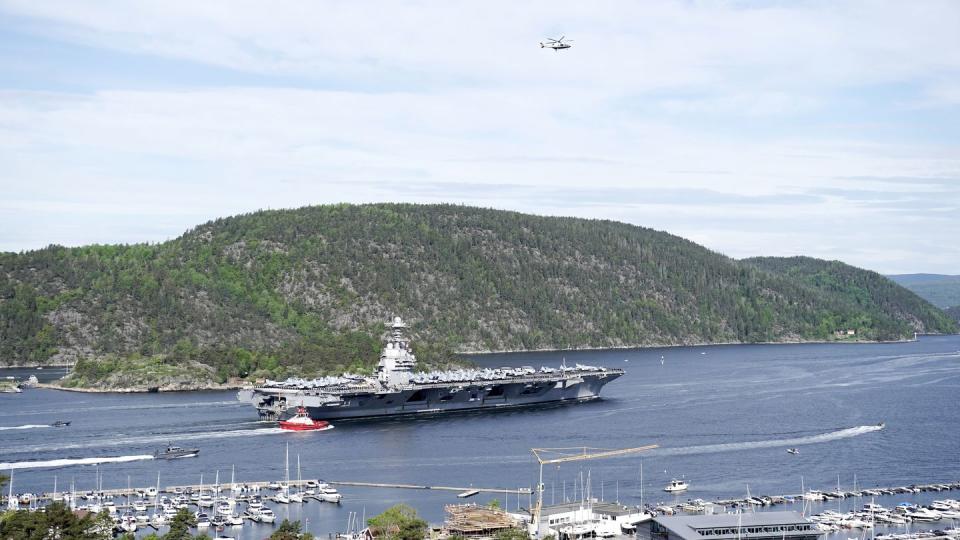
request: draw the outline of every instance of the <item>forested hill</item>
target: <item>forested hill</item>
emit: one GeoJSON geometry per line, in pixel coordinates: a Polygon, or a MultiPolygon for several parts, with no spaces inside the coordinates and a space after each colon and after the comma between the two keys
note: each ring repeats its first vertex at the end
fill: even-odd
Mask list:
{"type": "Polygon", "coordinates": [[[0,363],[72,362],[88,358],[153,358],[164,364],[190,363],[208,367],[219,377],[367,368],[376,361],[385,320],[399,314],[412,323],[416,346],[424,359],[442,363],[445,349],[462,351],[829,339],[841,328],[856,327],[862,339],[899,339],[914,332],[952,332],[957,326],[925,302],[885,279],[882,287],[824,286],[831,278],[843,285],[864,272],[827,262],[815,278],[758,260],[743,264],[670,234],[615,222],[527,215],[513,212],[446,205],[375,204],[306,207],[294,210],[264,211],[208,222],[171,241],[149,245],[101,245],[76,248],[52,247],[22,254],[0,253],[0,363]]]}
{"type": "Polygon", "coordinates": [[[954,306],[960,306],[960,275],[922,274],[902,274],[888,276],[889,278],[940,308],[948,308],[954,306]]]}
{"type": "Polygon", "coordinates": [[[854,267],[838,261],[828,261],[806,257],[759,257],[740,261],[763,270],[797,280],[827,294],[835,296],[850,309],[863,309],[865,319],[843,321],[852,328],[858,330],[871,327],[878,330],[880,335],[899,332],[904,320],[919,332],[926,330],[945,331],[953,322],[946,314],[916,294],[878,273],[854,267]]]}

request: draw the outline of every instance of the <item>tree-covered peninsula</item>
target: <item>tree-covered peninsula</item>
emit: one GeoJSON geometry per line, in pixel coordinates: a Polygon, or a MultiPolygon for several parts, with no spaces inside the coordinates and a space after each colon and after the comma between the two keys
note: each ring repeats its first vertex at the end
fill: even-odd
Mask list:
{"type": "Polygon", "coordinates": [[[841,339],[894,340],[912,337],[914,332],[955,332],[958,325],[941,311],[881,275],[837,263],[804,258],[735,260],[668,233],[611,221],[536,216],[506,211],[447,205],[373,204],[320,206],[258,212],[210,221],[166,243],[47,248],[30,252],[0,254],[0,362],[4,365],[61,363],[77,365],[67,384],[143,387],[151,378],[173,381],[171,389],[245,378],[369,370],[377,358],[384,321],[397,314],[412,322],[418,356],[430,366],[452,362],[452,352],[841,339]]]}

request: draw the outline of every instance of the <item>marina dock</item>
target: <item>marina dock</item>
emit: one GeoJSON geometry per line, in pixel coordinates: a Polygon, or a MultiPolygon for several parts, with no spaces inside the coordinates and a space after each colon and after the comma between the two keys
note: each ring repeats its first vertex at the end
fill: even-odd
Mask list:
{"type": "MultiPolygon", "coordinates": [[[[373,488],[426,490],[458,492],[462,495],[469,492],[470,496],[482,493],[491,493],[515,495],[530,495],[534,492],[528,488],[498,488],[480,487],[434,486],[410,484],[383,483],[348,481],[328,481],[316,479],[304,479],[285,482],[289,487],[305,488],[324,483],[333,486],[343,486],[373,488]]],[[[238,482],[234,484],[196,484],[162,486],[159,492],[165,494],[172,494],[206,492],[223,493],[231,492],[240,493],[235,497],[241,501],[256,495],[260,495],[262,491],[273,491],[280,481],[255,481],[253,482],[238,482]]],[[[113,500],[118,508],[126,507],[125,498],[136,499],[146,497],[152,498],[156,490],[153,486],[146,488],[123,488],[98,490],[94,493],[101,498],[113,500]]],[[[38,504],[48,503],[62,498],[71,492],[59,491],[54,493],[29,494],[13,495],[23,504],[27,504],[31,501],[38,504]]],[[[7,505],[7,497],[0,494],[0,506],[7,505]]],[[[93,491],[86,490],[75,492],[79,498],[93,491]]]]}
{"type": "MultiPolygon", "coordinates": [[[[852,491],[821,492],[825,500],[853,497],[865,497],[887,495],[960,490],[960,482],[952,482],[948,483],[914,484],[906,486],[864,488],[852,491]]],[[[805,494],[793,494],[791,495],[778,495],[774,496],[760,495],[751,497],[710,500],[713,504],[724,506],[747,506],[751,505],[768,506],[790,503],[803,500],[805,494]]]]}
{"type": "Polygon", "coordinates": [[[442,486],[430,486],[405,484],[372,483],[364,482],[328,481],[327,483],[337,486],[350,486],[359,487],[382,488],[414,489],[448,491],[454,491],[461,492],[461,496],[467,493],[472,493],[464,496],[471,496],[480,493],[495,493],[517,495],[529,495],[533,494],[532,489],[528,488],[511,489],[497,488],[462,487],[442,486]]]}
{"type": "MultiPolygon", "coordinates": [[[[511,489],[467,486],[434,486],[413,484],[307,479],[284,481],[266,481],[176,485],[161,487],[108,489],[95,491],[76,491],[35,494],[15,494],[12,506],[4,497],[0,497],[0,507],[7,506],[34,510],[54,501],[68,501],[79,508],[96,507],[96,511],[108,511],[113,518],[116,530],[131,532],[139,527],[157,530],[168,523],[170,508],[197,508],[197,516],[209,516],[205,527],[241,526],[248,522],[275,523],[276,514],[266,505],[305,503],[311,501],[339,504],[342,496],[332,486],[379,489],[407,489],[449,492],[462,500],[483,493],[516,495],[519,514],[519,495],[533,495],[533,490],[526,488],[511,489]],[[300,497],[294,501],[288,493],[290,489],[300,497]],[[158,512],[158,507],[163,507],[165,512],[158,512]],[[225,503],[227,510],[219,509],[225,503]]],[[[732,507],[762,507],[786,504],[806,503],[811,494],[840,498],[960,490],[960,482],[911,485],[885,488],[876,487],[847,492],[838,490],[834,492],[813,491],[798,495],[758,496],[745,498],[723,499],[707,502],[699,499],[663,504],[643,510],[638,507],[615,507],[657,515],[712,513],[710,506],[722,507],[722,512],[729,512],[732,507]]],[[[448,524],[451,530],[474,533],[516,526],[517,517],[498,510],[475,505],[449,505],[444,508],[451,517],[448,524]]],[[[806,518],[815,523],[819,532],[873,528],[873,513],[869,523],[857,518],[862,512],[845,515],[825,511],[819,515],[812,515],[806,518]]],[[[877,536],[878,540],[959,540],[954,527],[943,534],[915,533],[877,536]]],[[[960,511],[957,501],[945,500],[934,504],[951,504],[955,511],[960,511]]],[[[915,512],[926,512],[925,507],[913,506],[915,512]]],[[[900,515],[914,516],[899,508],[900,515]]],[[[925,515],[917,513],[915,518],[920,519],[925,515]]],[[[612,503],[595,502],[599,505],[612,503]]]]}

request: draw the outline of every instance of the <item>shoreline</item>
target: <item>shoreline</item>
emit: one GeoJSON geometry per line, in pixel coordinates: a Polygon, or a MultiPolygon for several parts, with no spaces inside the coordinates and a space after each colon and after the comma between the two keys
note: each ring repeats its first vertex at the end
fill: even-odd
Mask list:
{"type": "MultiPolygon", "coordinates": [[[[704,342],[685,344],[636,345],[572,348],[507,349],[501,350],[457,351],[453,354],[462,355],[479,356],[501,354],[517,354],[551,352],[557,353],[562,352],[587,352],[624,350],[663,349],[673,349],[685,347],[700,347],[741,345],[745,346],[756,345],[795,345],[818,344],[845,344],[849,345],[864,344],[893,344],[918,342],[917,338],[896,340],[805,340],[783,341],[743,342],[734,341],[726,342],[704,342]]],[[[917,334],[927,336],[943,336],[956,334],[917,334]]]]}
{"type": "MultiPolygon", "coordinates": [[[[636,345],[597,347],[569,348],[551,348],[508,350],[459,351],[453,353],[459,356],[483,356],[505,354],[584,352],[637,350],[654,349],[674,349],[684,347],[699,347],[749,345],[802,345],[825,344],[850,345],[863,344],[900,344],[916,342],[918,338],[898,340],[856,340],[852,341],[822,340],[771,341],[759,342],[720,342],[660,345],[636,345]]],[[[103,389],[95,387],[63,387],[56,383],[36,383],[32,388],[84,393],[158,393],[239,390],[253,385],[255,383],[229,383],[192,386],[188,388],[155,386],[134,388],[130,387],[122,388],[103,389]]],[[[65,365],[47,365],[39,364],[32,367],[72,367],[65,365]]],[[[953,334],[917,334],[929,336],[948,335],[953,334]]],[[[9,366],[9,368],[19,368],[28,366],[9,366]]]]}
{"type": "Polygon", "coordinates": [[[142,388],[133,388],[129,387],[123,388],[106,389],[86,387],[65,387],[51,383],[37,383],[31,388],[40,389],[53,390],[83,393],[116,393],[120,394],[141,393],[166,393],[187,392],[210,391],[238,390],[247,386],[233,383],[228,383],[212,385],[198,385],[194,387],[186,388],[165,388],[161,386],[142,388]]]}
{"type": "Polygon", "coordinates": [[[5,365],[0,366],[0,369],[35,369],[39,368],[48,369],[72,368],[74,364],[58,364],[36,363],[32,363],[28,364],[5,365]]]}

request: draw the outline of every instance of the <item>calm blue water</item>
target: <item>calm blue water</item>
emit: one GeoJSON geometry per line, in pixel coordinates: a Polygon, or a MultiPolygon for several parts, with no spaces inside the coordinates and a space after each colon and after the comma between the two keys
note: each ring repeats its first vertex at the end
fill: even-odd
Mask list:
{"type": "MultiPolygon", "coordinates": [[[[284,446],[289,443],[292,463],[300,455],[304,477],[336,480],[511,488],[535,486],[537,469],[529,448],[586,446],[612,448],[657,444],[663,447],[643,456],[644,502],[672,501],[661,489],[673,477],[684,477],[692,487],[683,497],[710,499],[751,494],[800,493],[801,479],[807,489],[835,489],[839,474],[843,488],[850,489],[855,476],[861,486],[960,481],[960,336],[944,336],[897,344],[763,345],[495,355],[476,358],[482,365],[558,365],[563,355],[566,361],[626,368],[626,375],[605,387],[603,401],[579,405],[404,420],[340,422],[328,432],[300,434],[278,432],[271,424],[257,422],[254,410],[235,401],[233,392],[124,395],[31,390],[18,395],[0,394],[0,468],[61,459],[147,455],[168,443],[199,446],[201,457],[170,462],[147,460],[98,465],[107,487],[144,486],[154,485],[158,471],[163,485],[210,482],[219,469],[221,481],[228,481],[231,465],[236,467],[238,481],[282,479],[284,446]],[[60,419],[74,422],[69,428],[5,428],[45,424],[60,419]],[[787,447],[799,447],[800,456],[786,454],[787,447]],[[883,431],[870,427],[885,421],[883,431]]],[[[302,507],[273,505],[280,518],[308,519],[312,533],[344,530],[350,511],[371,516],[400,501],[410,504],[431,522],[442,522],[444,504],[458,501],[456,493],[343,487],[344,501],[340,506],[313,502],[302,507]]],[[[545,472],[546,502],[572,496],[574,482],[589,472],[594,495],[638,505],[640,456],[555,466],[545,472]]],[[[75,481],[78,490],[94,489],[97,465],[15,469],[15,491],[51,491],[55,474],[61,487],[75,481]]],[[[960,495],[950,494],[901,495],[877,502],[884,504],[960,495]]],[[[528,497],[509,496],[509,507],[528,506],[528,497]]],[[[505,496],[478,495],[477,503],[505,496]]],[[[238,534],[254,537],[249,525],[238,534]]]]}

